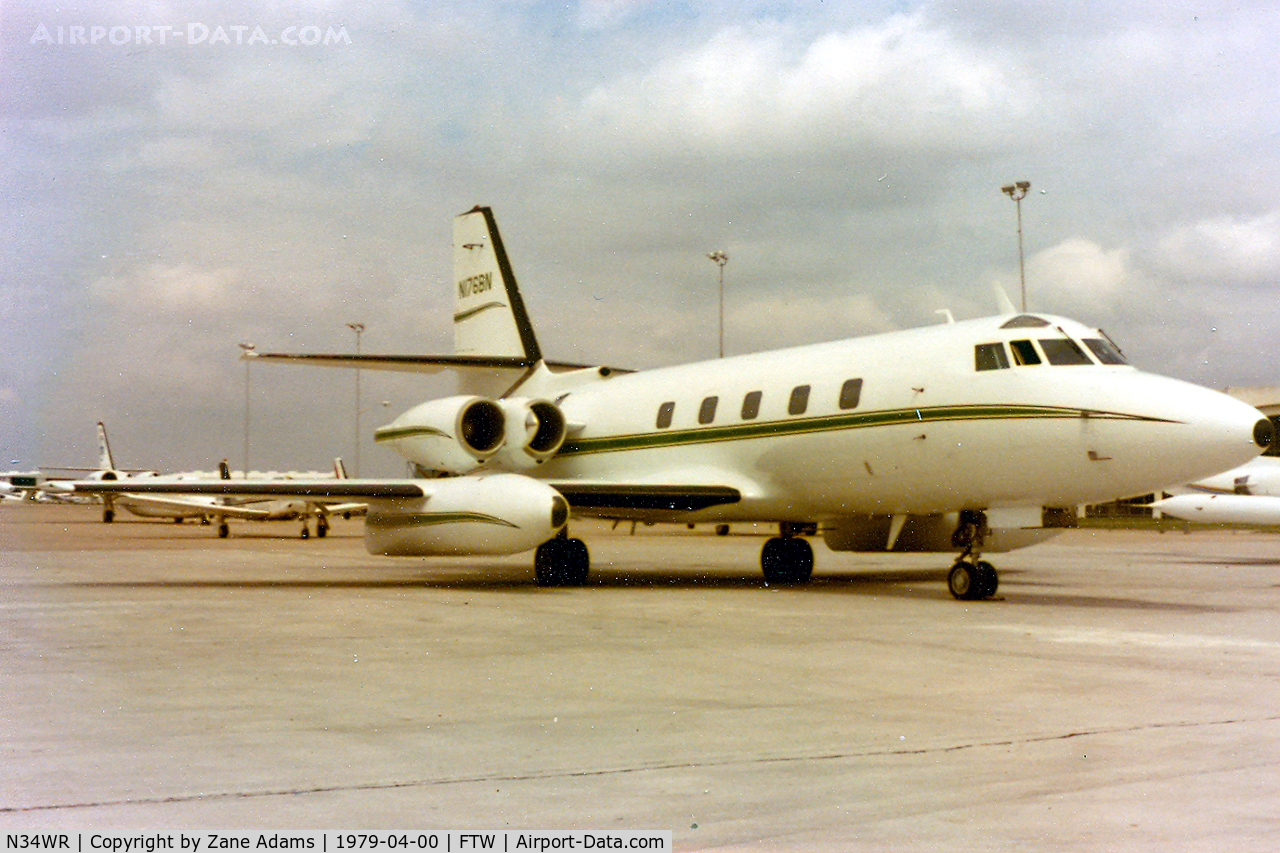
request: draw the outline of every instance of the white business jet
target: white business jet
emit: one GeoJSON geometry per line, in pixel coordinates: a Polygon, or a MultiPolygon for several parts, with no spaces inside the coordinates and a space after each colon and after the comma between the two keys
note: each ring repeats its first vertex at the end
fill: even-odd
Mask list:
{"type": "MultiPolygon", "coordinates": [[[[212,483],[211,493],[342,497],[369,501],[364,540],[370,553],[407,556],[503,554],[534,549],[535,576],[541,585],[582,585],[590,567],[586,544],[567,535],[570,516],[689,523],[768,522],[779,530],[763,547],[761,566],[769,584],[808,581],[815,561],[807,536],[817,531],[833,551],[959,551],[947,582],[956,599],[988,598],[998,587],[997,573],[981,554],[1028,544],[1072,524],[1076,505],[1148,492],[1169,481],[1189,481],[1252,459],[1272,441],[1273,425],[1256,410],[1221,393],[1135,370],[1101,331],[1061,317],[1013,312],[1001,316],[638,372],[548,362],[539,347],[490,208],[478,207],[454,219],[455,355],[445,356],[247,354],[254,359],[337,366],[417,371],[458,370],[466,393],[417,405],[374,433],[377,443],[397,451],[427,476],[422,479],[212,483]]],[[[111,484],[85,484],[83,491],[107,492],[111,484]]]]}
{"type": "Polygon", "coordinates": [[[1280,459],[1269,456],[1259,458],[1226,472],[1191,483],[1180,489],[1180,493],[1154,502],[1152,506],[1166,516],[1188,521],[1215,524],[1280,525],[1280,459]]]}

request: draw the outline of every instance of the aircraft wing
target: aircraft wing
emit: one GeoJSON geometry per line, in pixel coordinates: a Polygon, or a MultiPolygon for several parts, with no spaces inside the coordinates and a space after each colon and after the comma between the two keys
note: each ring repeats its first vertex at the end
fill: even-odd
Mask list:
{"type": "Polygon", "coordinates": [[[430,495],[429,481],[358,479],[330,479],[313,480],[291,479],[250,480],[242,479],[223,480],[145,481],[76,481],[63,485],[78,494],[176,495],[201,495],[272,498],[292,497],[310,500],[317,503],[344,502],[356,500],[421,498],[430,495]]]}
{"type": "MultiPolygon", "coordinates": [[[[244,498],[299,498],[323,505],[328,512],[361,511],[366,507],[361,501],[403,499],[427,497],[432,493],[431,480],[397,479],[252,480],[235,479],[198,481],[76,481],[64,484],[63,488],[78,494],[117,494],[152,498],[162,495],[239,497],[244,498]]],[[[565,497],[576,515],[610,518],[661,518],[741,501],[742,493],[738,488],[718,485],[568,481],[547,482],[565,497]]],[[[209,507],[226,515],[253,517],[250,507],[209,507]]],[[[174,500],[175,504],[191,509],[192,503],[174,500]]]]}

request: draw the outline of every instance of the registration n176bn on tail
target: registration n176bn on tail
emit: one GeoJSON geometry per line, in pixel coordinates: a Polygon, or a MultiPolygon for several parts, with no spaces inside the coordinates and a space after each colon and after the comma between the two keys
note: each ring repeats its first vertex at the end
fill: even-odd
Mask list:
{"type": "Polygon", "coordinates": [[[418,356],[249,353],[252,359],[375,369],[460,372],[462,394],[421,403],[376,431],[375,440],[411,461],[424,476],[416,479],[209,483],[211,492],[368,500],[364,539],[370,553],[407,556],[504,554],[532,550],[539,585],[580,585],[588,578],[589,550],[567,531],[571,517],[690,523],[776,523],[778,534],[764,543],[760,564],[769,583],[792,584],[808,581],[815,564],[809,534],[836,551],[950,551],[958,554],[947,583],[957,599],[983,599],[997,591],[997,573],[981,554],[1029,545],[1072,523],[1076,505],[1130,496],[1226,470],[1257,456],[1272,441],[1272,424],[1255,408],[1212,390],[1136,370],[1102,331],[1059,316],[1013,312],[980,319],[642,371],[564,364],[543,357],[490,208],[478,207],[454,219],[454,355],[418,356]]]}

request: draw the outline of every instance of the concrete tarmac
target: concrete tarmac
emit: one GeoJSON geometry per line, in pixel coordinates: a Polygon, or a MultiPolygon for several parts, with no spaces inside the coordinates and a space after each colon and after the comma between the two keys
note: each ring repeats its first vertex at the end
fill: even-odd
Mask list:
{"type": "Polygon", "coordinates": [[[4,505],[0,518],[0,829],[672,829],[677,850],[753,851],[1274,850],[1280,835],[1280,535],[1247,532],[1145,533],[1073,531],[1035,548],[992,557],[1002,574],[998,600],[956,603],[945,590],[947,555],[835,555],[818,543],[815,581],[801,588],[766,588],[758,570],[759,536],[577,525],[593,555],[593,576],[584,588],[543,590],[533,584],[531,558],[387,559],[364,554],[358,521],[339,522],[327,539],[298,540],[296,524],[236,524],[228,541],[206,527],[137,521],[103,525],[94,507],[4,505]]]}

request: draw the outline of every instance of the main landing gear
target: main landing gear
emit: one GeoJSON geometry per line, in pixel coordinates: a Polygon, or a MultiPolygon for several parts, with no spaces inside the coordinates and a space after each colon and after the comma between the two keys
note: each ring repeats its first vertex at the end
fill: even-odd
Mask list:
{"type": "Polygon", "coordinates": [[[808,541],[800,537],[800,533],[805,529],[804,525],[785,522],[780,524],[780,536],[768,540],[763,547],[761,555],[761,567],[767,584],[799,584],[808,582],[812,574],[814,563],[813,551],[808,541]]]}
{"type": "Polygon", "coordinates": [[[578,586],[585,583],[589,570],[589,554],[585,543],[580,539],[568,537],[567,528],[562,528],[559,534],[536,548],[534,560],[536,581],[539,586],[578,586]]]}
{"type": "Polygon", "coordinates": [[[961,511],[959,524],[952,536],[952,544],[964,549],[948,575],[948,589],[957,600],[979,600],[992,597],[998,589],[998,573],[992,564],[981,560],[979,552],[987,531],[986,515],[979,511],[961,511]]]}

